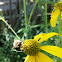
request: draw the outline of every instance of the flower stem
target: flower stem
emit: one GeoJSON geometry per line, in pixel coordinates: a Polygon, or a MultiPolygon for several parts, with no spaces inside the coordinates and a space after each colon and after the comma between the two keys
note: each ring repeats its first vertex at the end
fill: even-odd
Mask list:
{"type": "Polygon", "coordinates": [[[47,34],[47,3],[45,3],[45,28],[47,34]]]}
{"type": "Polygon", "coordinates": [[[25,21],[25,25],[27,29],[27,21],[26,10],[26,1],[24,0],[24,11],[25,21]]]}
{"type": "MultiPolygon", "coordinates": [[[[60,12],[60,26],[59,27],[60,29],[59,32],[61,36],[61,10],[60,12]]],[[[60,39],[61,43],[62,43],[61,37],[60,39]]]]}
{"type": "Polygon", "coordinates": [[[61,11],[60,13],[60,35],[61,33],[61,11]]]}
{"type": "MultiPolygon", "coordinates": [[[[27,27],[28,23],[27,25],[27,20],[26,9],[26,0],[24,0],[24,10],[25,22],[26,31],[27,29],[28,25],[27,27]]],[[[27,31],[26,32],[26,39],[28,39],[27,31]]]]}
{"type": "Polygon", "coordinates": [[[11,30],[20,41],[20,38],[19,37],[9,24],[6,22],[4,18],[0,16],[0,18],[11,30]]]}
{"type": "Polygon", "coordinates": [[[35,8],[39,0],[36,0],[35,4],[30,14],[29,21],[28,23],[30,23],[31,18],[35,8]]]}

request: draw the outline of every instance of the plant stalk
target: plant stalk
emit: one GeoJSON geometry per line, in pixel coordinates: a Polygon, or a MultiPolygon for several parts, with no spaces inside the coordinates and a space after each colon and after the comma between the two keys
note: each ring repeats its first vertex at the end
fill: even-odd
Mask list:
{"type": "Polygon", "coordinates": [[[25,21],[25,25],[27,29],[27,20],[26,9],[26,1],[24,0],[24,11],[25,21]]]}
{"type": "Polygon", "coordinates": [[[47,28],[47,3],[45,3],[45,27],[46,33],[48,33],[47,28]]]}
{"type": "MultiPolygon", "coordinates": [[[[60,24],[59,29],[60,27],[59,33],[61,36],[61,10],[60,13],[60,24]]],[[[62,43],[62,39],[60,38],[61,43],[62,43]]]]}
{"type": "Polygon", "coordinates": [[[60,14],[60,32],[59,32],[61,35],[61,11],[60,14]]]}
{"type": "MultiPolygon", "coordinates": [[[[27,31],[28,27],[27,24],[28,26],[27,22],[28,24],[27,20],[26,9],[26,0],[24,0],[24,10],[25,22],[25,26],[27,31]]],[[[28,35],[26,31],[26,39],[28,39],[28,35]]]]}
{"type": "Polygon", "coordinates": [[[28,25],[29,24],[32,16],[35,8],[39,0],[36,0],[35,4],[30,14],[29,19],[28,25]]]}
{"type": "Polygon", "coordinates": [[[20,38],[19,37],[9,24],[6,22],[4,18],[0,16],[0,19],[10,28],[8,29],[12,29],[11,30],[18,39],[20,40],[20,38]]]}

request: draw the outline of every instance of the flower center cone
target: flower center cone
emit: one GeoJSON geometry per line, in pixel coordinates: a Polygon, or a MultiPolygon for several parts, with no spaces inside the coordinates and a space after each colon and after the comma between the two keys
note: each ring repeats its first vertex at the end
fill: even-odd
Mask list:
{"type": "Polygon", "coordinates": [[[24,40],[22,47],[23,47],[23,51],[27,54],[33,56],[35,56],[40,50],[40,45],[36,40],[30,39],[25,41],[24,40]]]}

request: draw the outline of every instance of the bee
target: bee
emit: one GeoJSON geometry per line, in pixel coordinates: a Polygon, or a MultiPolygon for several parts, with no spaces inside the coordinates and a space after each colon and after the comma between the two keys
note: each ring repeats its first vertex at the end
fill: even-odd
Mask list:
{"type": "Polygon", "coordinates": [[[14,40],[12,49],[10,50],[16,49],[18,51],[22,51],[22,41],[18,40],[14,40]]]}

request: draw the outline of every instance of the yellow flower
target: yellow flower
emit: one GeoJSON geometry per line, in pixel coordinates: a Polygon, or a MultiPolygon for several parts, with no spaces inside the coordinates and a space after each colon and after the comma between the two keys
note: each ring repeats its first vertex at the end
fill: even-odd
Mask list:
{"type": "Polygon", "coordinates": [[[62,10],[62,2],[58,2],[56,3],[55,3],[53,11],[52,10],[51,16],[50,23],[52,27],[55,27],[56,26],[56,22],[61,10],[62,10]]]}
{"type": "Polygon", "coordinates": [[[46,33],[40,34],[35,36],[34,39],[29,39],[23,42],[23,46],[22,44],[23,50],[27,55],[24,62],[54,62],[51,58],[44,54],[39,51],[42,50],[43,50],[47,52],[60,58],[62,58],[62,49],[60,47],[48,45],[42,46],[39,44],[42,42],[45,40],[46,40],[51,37],[55,35],[60,35],[58,36],[62,37],[62,35],[57,34],[59,33],[52,32],[51,33],[47,33],[46,35],[46,33]],[[39,38],[40,38],[40,39],[39,40],[39,38]]]}
{"type": "Polygon", "coordinates": [[[33,0],[29,0],[32,2],[33,2],[33,0]]]}

